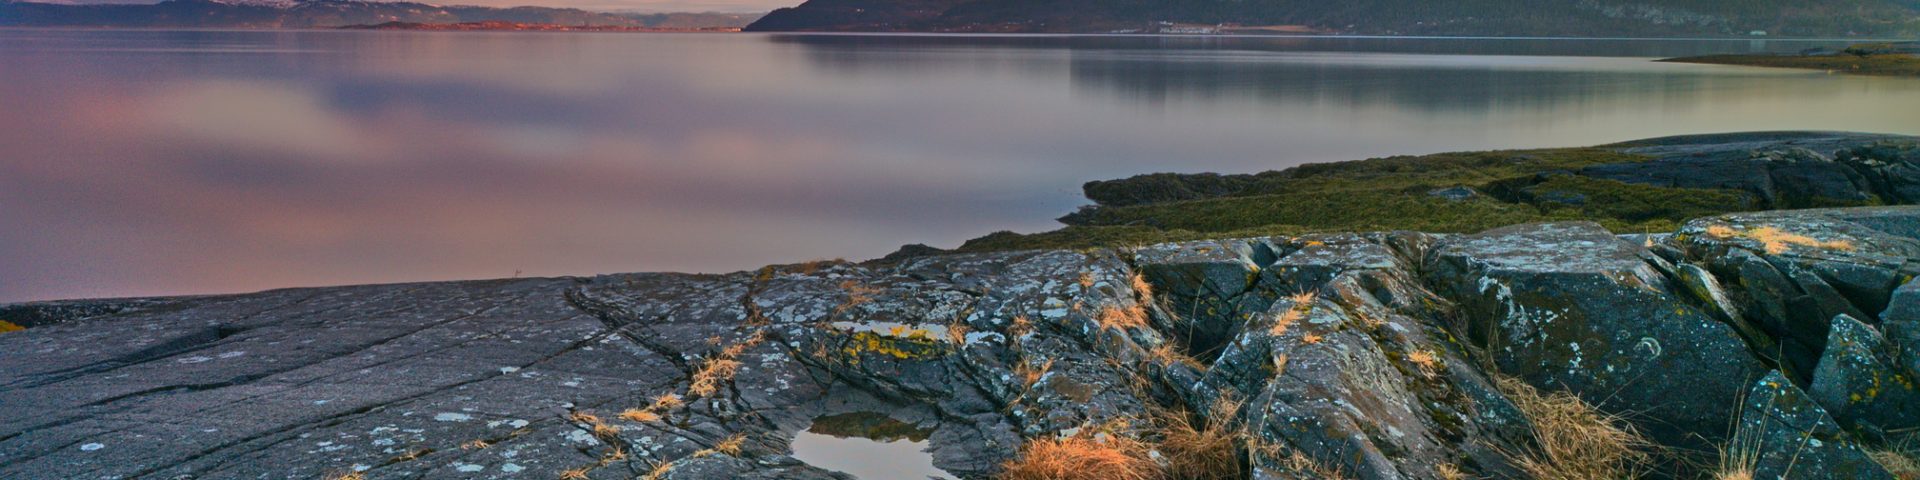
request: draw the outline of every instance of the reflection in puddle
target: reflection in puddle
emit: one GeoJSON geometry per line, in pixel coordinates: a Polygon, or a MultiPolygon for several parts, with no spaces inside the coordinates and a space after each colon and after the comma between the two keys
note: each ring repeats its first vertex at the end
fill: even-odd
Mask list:
{"type": "Polygon", "coordinates": [[[877,413],[854,413],[819,417],[807,431],[798,432],[792,444],[795,458],[819,468],[846,473],[862,480],[915,480],[927,478],[946,479],[952,477],[932,465],[932,457],[927,451],[927,439],[931,432],[877,413]]]}

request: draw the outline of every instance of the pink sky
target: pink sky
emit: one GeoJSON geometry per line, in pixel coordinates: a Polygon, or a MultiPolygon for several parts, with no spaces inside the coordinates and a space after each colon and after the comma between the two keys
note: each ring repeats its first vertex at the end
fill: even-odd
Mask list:
{"type": "MultiPolygon", "coordinates": [[[[765,12],[777,8],[797,5],[804,0],[406,0],[443,5],[471,5],[500,7],[523,6],[539,6],[564,7],[608,11],[680,12],[715,12],[752,13],[765,12]]],[[[49,3],[84,4],[134,3],[157,3],[156,1],[126,0],[31,0],[49,3]]]]}

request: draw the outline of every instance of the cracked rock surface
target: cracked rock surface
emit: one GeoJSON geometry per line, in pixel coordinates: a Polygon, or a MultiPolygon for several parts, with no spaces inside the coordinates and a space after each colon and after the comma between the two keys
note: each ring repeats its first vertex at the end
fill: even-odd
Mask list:
{"type": "MultiPolygon", "coordinates": [[[[1920,206],[1736,214],[1698,219],[1672,234],[1620,236],[1591,223],[1530,224],[1452,236],[1399,232],[1219,240],[1108,250],[910,256],[864,263],[820,262],[717,275],[639,274],[278,290],[245,295],[53,302],[0,306],[1,318],[30,328],[0,335],[0,478],[317,478],[354,471],[372,478],[532,478],[815,479],[847,478],[791,457],[797,431],[927,439],[933,464],[959,478],[989,478],[1027,442],[1105,424],[1146,439],[1160,434],[1142,416],[1152,410],[1178,410],[1226,421],[1354,479],[1431,479],[1459,472],[1479,478],[1525,478],[1506,456],[1533,447],[1533,424],[1496,385],[1500,376],[1575,395],[1684,453],[1706,451],[1735,439],[1755,444],[1760,471],[1792,478],[1890,478],[1861,448],[1903,441],[1917,426],[1916,353],[1920,347],[1920,206]]],[[[1316,478],[1277,455],[1254,454],[1247,477],[1316,478]]],[[[1676,461],[1662,475],[1698,474],[1676,461]]]]}

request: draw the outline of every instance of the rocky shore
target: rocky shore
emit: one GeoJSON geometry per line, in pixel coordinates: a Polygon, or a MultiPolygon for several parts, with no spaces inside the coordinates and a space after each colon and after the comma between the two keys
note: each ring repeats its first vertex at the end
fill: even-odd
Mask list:
{"type": "Polygon", "coordinates": [[[1562,391],[1650,442],[1636,466],[1651,478],[1699,478],[1735,465],[1763,478],[1894,478],[1920,418],[1920,206],[1883,206],[1723,214],[1694,219],[1667,233],[1614,232],[1589,221],[1530,223],[1467,234],[1331,233],[1190,241],[1136,247],[910,254],[863,263],[819,262],[716,275],[658,273],[280,290],[245,295],[30,303],[0,307],[0,318],[28,328],[0,335],[0,478],[550,478],[821,479],[844,477],[791,458],[793,436],[824,419],[866,414],[927,433],[935,465],[962,479],[992,478],[1035,443],[1083,437],[1100,446],[1135,440],[1170,473],[1194,453],[1162,419],[1173,418],[1237,433],[1223,468],[1173,478],[1356,479],[1544,478],[1537,467],[1554,462],[1556,423],[1533,404],[1562,391]]]}

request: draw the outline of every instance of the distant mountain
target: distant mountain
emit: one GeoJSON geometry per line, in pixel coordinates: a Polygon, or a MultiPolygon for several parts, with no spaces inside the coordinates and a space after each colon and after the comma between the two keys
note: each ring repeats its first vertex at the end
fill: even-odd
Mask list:
{"type": "Polygon", "coordinates": [[[0,0],[0,26],[191,27],[246,28],[317,28],[402,22],[430,24],[492,21],[539,24],[674,28],[719,28],[743,26],[757,19],[756,15],[709,13],[676,13],[654,14],[592,12],[578,9],[535,7],[500,8],[469,6],[446,6],[398,1],[330,0],[169,0],[156,4],[77,5],[0,0]]]}
{"type": "Polygon", "coordinates": [[[750,31],[917,31],[1211,33],[1225,30],[1278,31],[1400,35],[1587,36],[1717,36],[1765,34],[1791,36],[1909,36],[1920,34],[1920,0],[1259,0],[809,0],[797,7],[778,9],[746,28],[750,31]]]}

